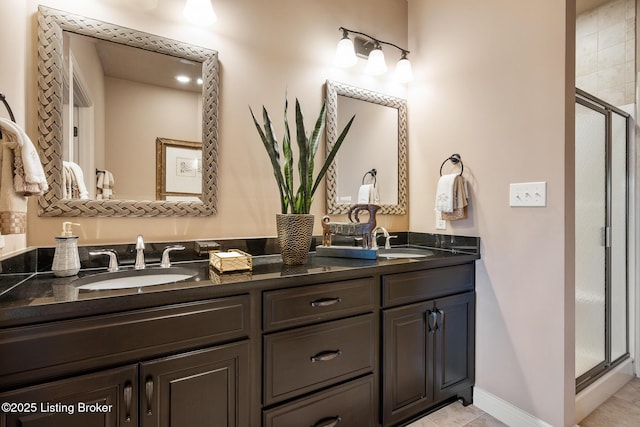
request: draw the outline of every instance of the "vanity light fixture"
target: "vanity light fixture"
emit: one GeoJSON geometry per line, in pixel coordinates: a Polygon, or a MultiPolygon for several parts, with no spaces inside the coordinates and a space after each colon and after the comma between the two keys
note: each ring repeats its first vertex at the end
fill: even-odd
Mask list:
{"type": "Polygon", "coordinates": [[[189,21],[197,25],[209,25],[213,24],[217,21],[217,17],[214,11],[210,0],[187,0],[183,12],[183,16],[189,21]]]}
{"type": "Polygon", "coordinates": [[[401,56],[396,66],[395,75],[398,80],[405,83],[413,79],[411,64],[407,56],[410,52],[392,43],[380,40],[364,33],[340,27],[339,29],[343,34],[343,38],[339,41],[336,53],[336,62],[338,66],[348,67],[356,64],[358,55],[368,58],[367,64],[365,70],[368,74],[375,75],[380,75],[386,73],[387,67],[383,51],[382,50],[382,44],[388,45],[396,48],[401,52],[401,56]],[[354,37],[355,43],[349,37],[349,32],[359,36],[354,37]]]}
{"type": "Polygon", "coordinates": [[[191,80],[192,79],[187,76],[181,75],[177,75],[175,78],[178,82],[183,83],[189,83],[191,80]]]}

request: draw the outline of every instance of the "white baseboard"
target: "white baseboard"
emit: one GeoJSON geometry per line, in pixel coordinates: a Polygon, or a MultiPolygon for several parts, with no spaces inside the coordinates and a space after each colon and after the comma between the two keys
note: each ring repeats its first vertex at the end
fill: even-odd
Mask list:
{"type": "Polygon", "coordinates": [[[473,398],[473,405],[477,407],[495,418],[511,427],[552,427],[551,425],[539,419],[508,402],[492,394],[477,387],[474,387],[473,398]]]}

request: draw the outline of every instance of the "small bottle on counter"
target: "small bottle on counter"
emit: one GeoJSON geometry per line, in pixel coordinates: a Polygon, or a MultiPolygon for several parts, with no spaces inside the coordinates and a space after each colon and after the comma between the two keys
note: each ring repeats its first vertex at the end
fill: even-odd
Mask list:
{"type": "Polygon", "coordinates": [[[66,277],[76,275],[80,269],[80,265],[78,249],[78,236],[73,236],[72,226],[80,226],[80,224],[69,222],[63,222],[61,235],[59,237],[55,237],[56,243],[55,251],[53,259],[52,268],[53,274],[58,277],[66,277]]]}

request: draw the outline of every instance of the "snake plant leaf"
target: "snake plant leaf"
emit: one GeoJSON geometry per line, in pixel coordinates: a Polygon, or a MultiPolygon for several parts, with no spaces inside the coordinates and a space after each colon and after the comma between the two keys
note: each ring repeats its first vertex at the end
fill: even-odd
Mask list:
{"type": "Polygon", "coordinates": [[[285,129],[282,144],[283,165],[281,162],[278,142],[274,132],[272,121],[263,105],[263,130],[250,107],[250,111],[255,125],[272,164],[274,176],[278,185],[280,194],[282,213],[286,213],[305,214],[309,214],[314,193],[343,142],[355,117],[351,119],[345,127],[330,151],[313,185],[314,161],[319,145],[326,119],[326,104],[323,103],[320,113],[310,136],[308,137],[305,130],[303,114],[298,99],[296,99],[296,141],[298,149],[298,163],[299,185],[294,194],[293,159],[292,144],[288,119],[288,102],[285,97],[284,119],[285,129]]]}
{"type": "MultiPolygon", "coordinates": [[[[304,119],[299,101],[300,100],[296,99],[296,109],[295,113],[296,119],[296,137],[298,148],[298,159],[299,186],[300,196],[304,201],[311,197],[308,193],[308,182],[309,160],[308,161],[309,153],[309,146],[304,123],[304,119]]],[[[302,208],[304,211],[306,203],[301,203],[302,208]]]]}
{"type": "Polygon", "coordinates": [[[312,198],[316,188],[312,188],[314,168],[315,164],[315,157],[319,146],[319,142],[326,122],[326,102],[323,102],[320,113],[316,121],[313,132],[310,135],[308,144],[309,146],[308,160],[309,168],[308,166],[307,187],[307,193],[309,196],[307,200],[309,209],[312,202],[312,198]]]}
{"type": "Polygon", "coordinates": [[[280,167],[280,163],[278,145],[273,128],[271,120],[265,108],[263,106],[264,132],[261,128],[250,106],[249,108],[255,125],[267,152],[272,165],[274,176],[277,182],[280,194],[282,212],[286,213],[288,209],[289,200],[285,190],[286,188],[280,167]]]}
{"type": "Polygon", "coordinates": [[[284,172],[285,188],[289,201],[293,201],[294,197],[293,192],[293,155],[291,147],[290,127],[288,121],[288,100],[285,96],[284,120],[285,130],[282,143],[283,147],[284,166],[283,167],[284,172]]]}
{"type": "Polygon", "coordinates": [[[326,172],[329,166],[332,162],[346,137],[347,134],[355,118],[354,114],[349,121],[345,126],[328,155],[323,166],[318,175],[315,182],[311,194],[316,193],[315,192],[326,172]]]}

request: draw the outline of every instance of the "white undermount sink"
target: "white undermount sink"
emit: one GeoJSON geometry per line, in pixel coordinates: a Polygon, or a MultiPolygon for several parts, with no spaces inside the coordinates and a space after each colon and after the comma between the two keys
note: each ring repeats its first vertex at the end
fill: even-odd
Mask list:
{"type": "Polygon", "coordinates": [[[103,273],[84,277],[76,281],[74,284],[78,289],[85,290],[105,290],[135,288],[163,284],[174,283],[194,277],[198,272],[190,269],[179,267],[171,267],[169,268],[152,268],[137,270],[131,270],[103,273]]]}
{"type": "Polygon", "coordinates": [[[378,258],[398,259],[399,258],[422,258],[435,255],[432,251],[426,249],[409,247],[396,247],[398,248],[382,249],[378,249],[378,258]]]}

